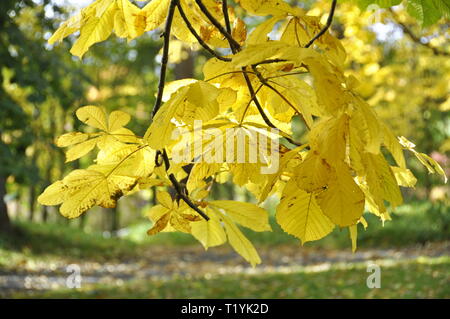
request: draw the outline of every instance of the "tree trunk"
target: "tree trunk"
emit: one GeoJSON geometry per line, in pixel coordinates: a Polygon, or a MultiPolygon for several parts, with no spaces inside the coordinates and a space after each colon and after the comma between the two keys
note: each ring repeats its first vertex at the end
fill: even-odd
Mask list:
{"type": "Polygon", "coordinates": [[[87,222],[87,215],[88,214],[84,213],[79,217],[78,216],[79,220],[79,227],[81,230],[85,230],[85,229],[87,222]]]}
{"type": "Polygon", "coordinates": [[[110,213],[111,215],[111,232],[114,232],[118,230],[120,226],[120,212],[117,206],[114,208],[112,208],[110,213]]]}
{"type": "Polygon", "coordinates": [[[188,58],[175,65],[174,70],[174,75],[176,80],[187,78],[193,78],[194,76],[194,57],[191,51],[188,51],[188,58]]]}
{"type": "Polygon", "coordinates": [[[13,230],[12,227],[11,222],[9,217],[6,203],[4,197],[5,199],[6,193],[6,177],[2,176],[0,176],[0,233],[5,234],[11,234],[13,230]]]}
{"type": "Polygon", "coordinates": [[[32,222],[34,218],[35,205],[36,195],[36,189],[34,184],[32,183],[33,184],[29,186],[29,221],[32,222]]]}
{"type": "MultiPolygon", "coordinates": [[[[47,186],[51,184],[51,179],[52,165],[53,164],[49,163],[45,175],[45,180],[42,186],[41,187],[40,193],[43,193],[47,186]]],[[[43,223],[46,223],[48,219],[48,213],[49,211],[48,206],[44,205],[42,205],[41,215],[41,219],[43,223]]]]}
{"type": "Polygon", "coordinates": [[[42,208],[41,212],[42,220],[43,223],[46,223],[48,219],[48,206],[43,205],[42,208]]]}

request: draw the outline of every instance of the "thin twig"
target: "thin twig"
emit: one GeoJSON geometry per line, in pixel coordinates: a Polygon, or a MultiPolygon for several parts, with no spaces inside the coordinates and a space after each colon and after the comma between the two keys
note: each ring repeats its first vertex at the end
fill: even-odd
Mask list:
{"type": "Polygon", "coordinates": [[[178,0],[171,0],[167,15],[165,27],[163,35],[164,37],[163,51],[160,72],[157,97],[153,108],[152,119],[155,116],[162,104],[162,100],[164,89],[168,60],[169,52],[169,48],[171,28],[175,11],[176,4],[178,0]]]}
{"type": "Polygon", "coordinates": [[[252,65],[252,68],[255,73],[262,84],[267,87],[273,91],[278,95],[296,112],[302,119],[305,125],[308,130],[312,130],[301,112],[280,92],[274,87],[270,84],[267,81],[257,69],[255,65],[252,65]]]}
{"type": "Polygon", "coordinates": [[[176,3],[178,10],[188,29],[189,29],[191,33],[196,39],[201,46],[212,55],[218,59],[224,61],[228,62],[231,61],[231,58],[227,58],[220,55],[210,47],[209,46],[200,36],[194,28],[187,17],[184,11],[180,2],[176,1],[178,3],[176,3]]]}
{"type": "Polygon", "coordinates": [[[284,59],[280,59],[277,58],[273,59],[269,59],[258,62],[254,64],[255,66],[263,64],[267,64],[283,62],[288,62],[288,60],[284,59]]]}
{"type": "MultiPolygon", "coordinates": [[[[250,94],[252,98],[251,99],[255,104],[258,110],[258,111],[266,124],[270,127],[276,129],[280,131],[270,120],[265,113],[264,110],[257,97],[257,92],[255,92],[248,75],[246,72],[245,68],[246,67],[242,68],[244,72],[243,75],[247,85],[250,94]]],[[[295,141],[291,138],[286,137],[287,140],[291,143],[295,145],[299,146],[302,145],[295,141]]],[[[262,83],[260,84],[264,85],[266,84],[262,83]]],[[[258,89],[258,90],[262,87],[259,87],[258,89]]]]}
{"type": "Polygon", "coordinates": [[[241,126],[243,122],[246,114],[251,103],[255,98],[260,90],[263,86],[262,83],[254,92],[247,104],[242,114],[241,119],[239,123],[240,123],[241,126]]]}
{"type": "Polygon", "coordinates": [[[254,89],[252,85],[249,77],[245,72],[245,68],[246,67],[242,68],[244,72],[243,75],[247,85],[250,95],[256,106],[260,114],[264,121],[269,127],[277,129],[276,128],[276,127],[270,120],[265,113],[257,97],[254,89]]]}
{"type": "Polygon", "coordinates": [[[328,18],[325,27],[322,28],[318,34],[311,39],[305,47],[308,48],[318,39],[325,34],[330,27],[332,23],[336,7],[337,3],[337,0],[333,0],[328,18]]]}
{"type": "Polygon", "coordinates": [[[235,53],[239,51],[241,47],[240,45],[232,36],[209,11],[206,7],[201,0],[195,0],[196,3],[202,12],[227,40],[229,42],[232,52],[235,53]]]}

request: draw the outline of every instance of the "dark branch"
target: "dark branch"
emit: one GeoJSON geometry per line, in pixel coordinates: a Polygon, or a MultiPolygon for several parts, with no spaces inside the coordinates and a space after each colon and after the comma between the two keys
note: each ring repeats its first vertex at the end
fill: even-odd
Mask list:
{"type": "Polygon", "coordinates": [[[153,119],[161,106],[164,89],[168,61],[169,49],[170,38],[171,28],[175,10],[176,4],[178,0],[171,0],[167,15],[165,27],[163,35],[164,37],[164,41],[162,59],[161,63],[160,76],[159,80],[157,97],[153,109],[152,117],[153,119]]]}
{"type": "Polygon", "coordinates": [[[337,0],[333,0],[330,11],[327,21],[326,25],[320,31],[317,35],[313,37],[305,47],[308,48],[318,39],[325,34],[330,27],[332,23],[336,7],[337,3],[337,0]]]}
{"type": "Polygon", "coordinates": [[[195,38],[196,38],[199,44],[207,51],[212,55],[218,59],[224,61],[228,62],[232,60],[230,58],[226,58],[221,56],[210,47],[209,47],[207,43],[203,41],[203,40],[193,27],[186,15],[179,1],[175,1],[177,2],[176,4],[179,12],[187,27],[195,38]]]}
{"type": "Polygon", "coordinates": [[[225,26],[228,33],[230,34],[232,33],[230,21],[228,11],[228,7],[227,0],[222,0],[222,10],[225,22],[225,26]]]}
{"type": "Polygon", "coordinates": [[[190,200],[183,190],[184,189],[179,183],[173,174],[170,174],[169,177],[174,187],[177,192],[177,194],[186,204],[200,215],[206,220],[208,221],[210,218],[190,200]]]}

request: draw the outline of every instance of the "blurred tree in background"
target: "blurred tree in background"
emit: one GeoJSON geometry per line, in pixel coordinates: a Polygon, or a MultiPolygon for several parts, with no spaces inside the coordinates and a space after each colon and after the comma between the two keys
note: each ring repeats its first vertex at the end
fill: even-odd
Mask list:
{"type": "Polygon", "coordinates": [[[32,1],[2,1],[0,13],[1,44],[0,49],[1,70],[0,77],[0,98],[1,102],[0,117],[0,226],[5,231],[11,231],[5,198],[11,200],[13,195],[19,200],[28,191],[28,206],[29,219],[33,218],[36,194],[48,184],[48,180],[56,175],[56,170],[62,171],[62,165],[57,168],[58,163],[64,160],[61,153],[48,142],[54,135],[65,130],[61,124],[57,124],[55,117],[65,117],[66,112],[76,104],[84,92],[83,84],[87,80],[80,68],[71,58],[64,54],[64,46],[54,50],[49,50],[44,37],[54,31],[53,21],[47,17],[44,8],[50,6],[54,12],[60,12],[59,8],[46,0],[39,5],[32,1]],[[9,197],[5,197],[8,188],[9,197]]]}

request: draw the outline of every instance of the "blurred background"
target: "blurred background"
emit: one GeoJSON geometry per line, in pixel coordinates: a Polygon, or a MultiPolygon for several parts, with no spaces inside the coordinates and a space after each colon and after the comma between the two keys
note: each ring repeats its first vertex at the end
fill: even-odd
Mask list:
{"type": "MultiPolygon", "coordinates": [[[[90,104],[103,106],[110,111],[120,109],[130,113],[133,119],[129,127],[138,134],[143,134],[148,126],[157,85],[161,39],[158,31],[148,33],[131,42],[113,37],[93,47],[81,61],[69,53],[73,36],[56,46],[47,45],[47,40],[63,20],[92,1],[34,0],[2,0],[0,4],[0,297],[18,297],[225,298],[408,298],[450,298],[450,223],[449,186],[440,178],[429,174],[413,157],[408,157],[408,164],[418,179],[416,190],[404,193],[405,204],[391,213],[393,220],[382,225],[378,219],[366,214],[370,227],[359,232],[358,251],[352,255],[348,231],[336,229],[328,238],[301,246],[299,241],[282,232],[273,219],[277,199],[271,198],[264,203],[271,215],[272,233],[244,232],[258,249],[264,263],[253,269],[227,246],[206,251],[190,235],[165,233],[150,237],[145,234],[152,224],[143,215],[154,204],[154,193],[150,190],[122,199],[116,209],[95,208],[73,221],[59,215],[57,208],[38,205],[35,199],[51,182],[61,178],[71,170],[86,166],[89,161],[84,159],[65,165],[64,152],[53,144],[55,137],[72,130],[84,130],[73,114],[78,107],[90,104]],[[382,285],[380,289],[369,289],[366,284],[368,262],[382,266],[382,285]],[[71,288],[70,281],[81,277],[81,288],[71,288]]],[[[417,149],[432,156],[450,174],[450,22],[444,19],[430,27],[422,28],[400,6],[392,10],[364,11],[347,1],[339,4],[332,31],[343,43],[348,53],[347,70],[361,81],[359,92],[395,132],[415,142],[417,149]]],[[[202,77],[201,69],[208,57],[205,53],[173,41],[169,80],[190,77],[202,77]]],[[[254,201],[253,195],[245,189],[227,183],[214,191],[215,198],[254,201]]],[[[290,1],[318,16],[328,13],[330,1],[290,1]]],[[[262,18],[245,18],[249,32],[262,18]]],[[[300,127],[296,130],[299,139],[304,132],[300,127]]]]}

